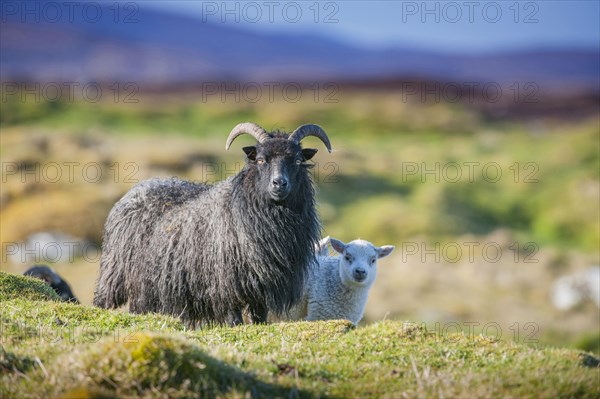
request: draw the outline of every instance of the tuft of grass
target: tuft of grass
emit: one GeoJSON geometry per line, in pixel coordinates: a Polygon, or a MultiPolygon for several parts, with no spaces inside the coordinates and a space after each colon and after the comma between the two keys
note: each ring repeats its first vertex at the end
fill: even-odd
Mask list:
{"type": "Polygon", "coordinates": [[[38,279],[26,276],[19,276],[7,273],[0,272],[0,301],[2,302],[17,297],[26,300],[34,301],[43,300],[59,301],[60,297],[55,292],[49,285],[38,279]]]}
{"type": "Polygon", "coordinates": [[[112,338],[104,339],[96,345],[77,352],[73,355],[65,355],[65,362],[72,362],[62,378],[79,389],[114,393],[119,396],[129,396],[133,395],[148,396],[189,397],[201,395],[206,397],[225,396],[259,387],[265,392],[273,390],[266,384],[254,380],[251,374],[242,372],[211,356],[192,342],[181,337],[140,332],[123,342],[116,342],[112,338]]]}
{"type": "Polygon", "coordinates": [[[0,348],[0,373],[23,373],[29,370],[35,362],[31,358],[23,356],[18,356],[11,352],[8,352],[1,347],[0,348]]]}
{"type": "MultiPolygon", "coordinates": [[[[490,396],[597,398],[600,394],[600,361],[591,354],[571,349],[539,348],[474,334],[444,334],[426,329],[426,325],[399,321],[385,321],[357,328],[346,321],[304,322],[230,327],[214,326],[190,332],[174,319],[156,314],[136,315],[66,303],[24,299],[13,289],[0,304],[2,318],[0,394],[7,397],[78,397],[94,398],[117,397],[413,397],[451,396],[470,397],[490,396]]],[[[28,278],[0,276],[2,282],[22,280],[22,284],[29,283],[28,278]]]]}

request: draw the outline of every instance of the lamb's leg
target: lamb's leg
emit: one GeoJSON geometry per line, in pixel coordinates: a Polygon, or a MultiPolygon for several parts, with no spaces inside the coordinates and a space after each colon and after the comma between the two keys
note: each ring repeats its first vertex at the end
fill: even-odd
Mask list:
{"type": "Polygon", "coordinates": [[[250,317],[252,324],[263,324],[267,322],[268,312],[268,310],[266,306],[262,305],[260,305],[256,306],[250,307],[250,317]]]}
{"type": "Polygon", "coordinates": [[[241,310],[237,309],[232,311],[227,315],[226,319],[226,323],[230,326],[234,326],[243,324],[243,321],[242,314],[241,310]]]}

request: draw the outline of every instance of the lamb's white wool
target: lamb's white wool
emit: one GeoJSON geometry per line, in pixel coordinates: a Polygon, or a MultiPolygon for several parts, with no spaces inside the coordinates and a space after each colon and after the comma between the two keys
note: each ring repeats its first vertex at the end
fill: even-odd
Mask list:
{"type": "Polygon", "coordinates": [[[320,246],[317,250],[317,265],[309,276],[305,294],[304,306],[296,314],[296,318],[303,318],[311,320],[346,319],[356,324],[362,319],[367,301],[369,290],[375,280],[377,272],[377,260],[389,255],[393,251],[394,246],[377,247],[365,240],[355,240],[347,244],[336,239],[328,237],[320,241],[320,246]],[[327,241],[329,241],[337,256],[327,256],[327,241]]]}

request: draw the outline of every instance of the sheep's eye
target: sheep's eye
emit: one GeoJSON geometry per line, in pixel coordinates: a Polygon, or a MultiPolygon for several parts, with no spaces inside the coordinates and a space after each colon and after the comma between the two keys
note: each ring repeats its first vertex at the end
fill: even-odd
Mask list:
{"type": "Polygon", "coordinates": [[[352,260],[351,256],[349,255],[345,255],[345,259],[347,262],[351,262],[352,260]]]}
{"type": "Polygon", "coordinates": [[[298,159],[295,161],[296,165],[301,165],[302,164],[302,160],[300,159],[298,159]]]}
{"type": "Polygon", "coordinates": [[[373,264],[375,263],[375,258],[371,258],[370,263],[373,264]]]}
{"type": "Polygon", "coordinates": [[[257,158],[256,162],[258,163],[256,164],[263,164],[265,163],[265,159],[263,158],[257,158]]]}

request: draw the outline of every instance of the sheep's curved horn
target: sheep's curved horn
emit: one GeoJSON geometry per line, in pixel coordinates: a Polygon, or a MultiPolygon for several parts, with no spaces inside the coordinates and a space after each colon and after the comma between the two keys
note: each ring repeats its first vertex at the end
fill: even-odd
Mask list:
{"type": "Polygon", "coordinates": [[[320,139],[325,145],[330,154],[332,150],[329,138],[325,132],[320,126],[313,124],[307,124],[299,127],[289,136],[289,140],[299,143],[303,139],[308,136],[314,136],[320,139]]]}
{"type": "Polygon", "coordinates": [[[260,126],[254,123],[247,122],[245,123],[241,123],[235,126],[232,130],[227,139],[226,144],[226,150],[228,150],[235,139],[239,136],[245,134],[249,134],[253,136],[257,141],[261,143],[268,139],[269,137],[268,133],[260,126]]]}

